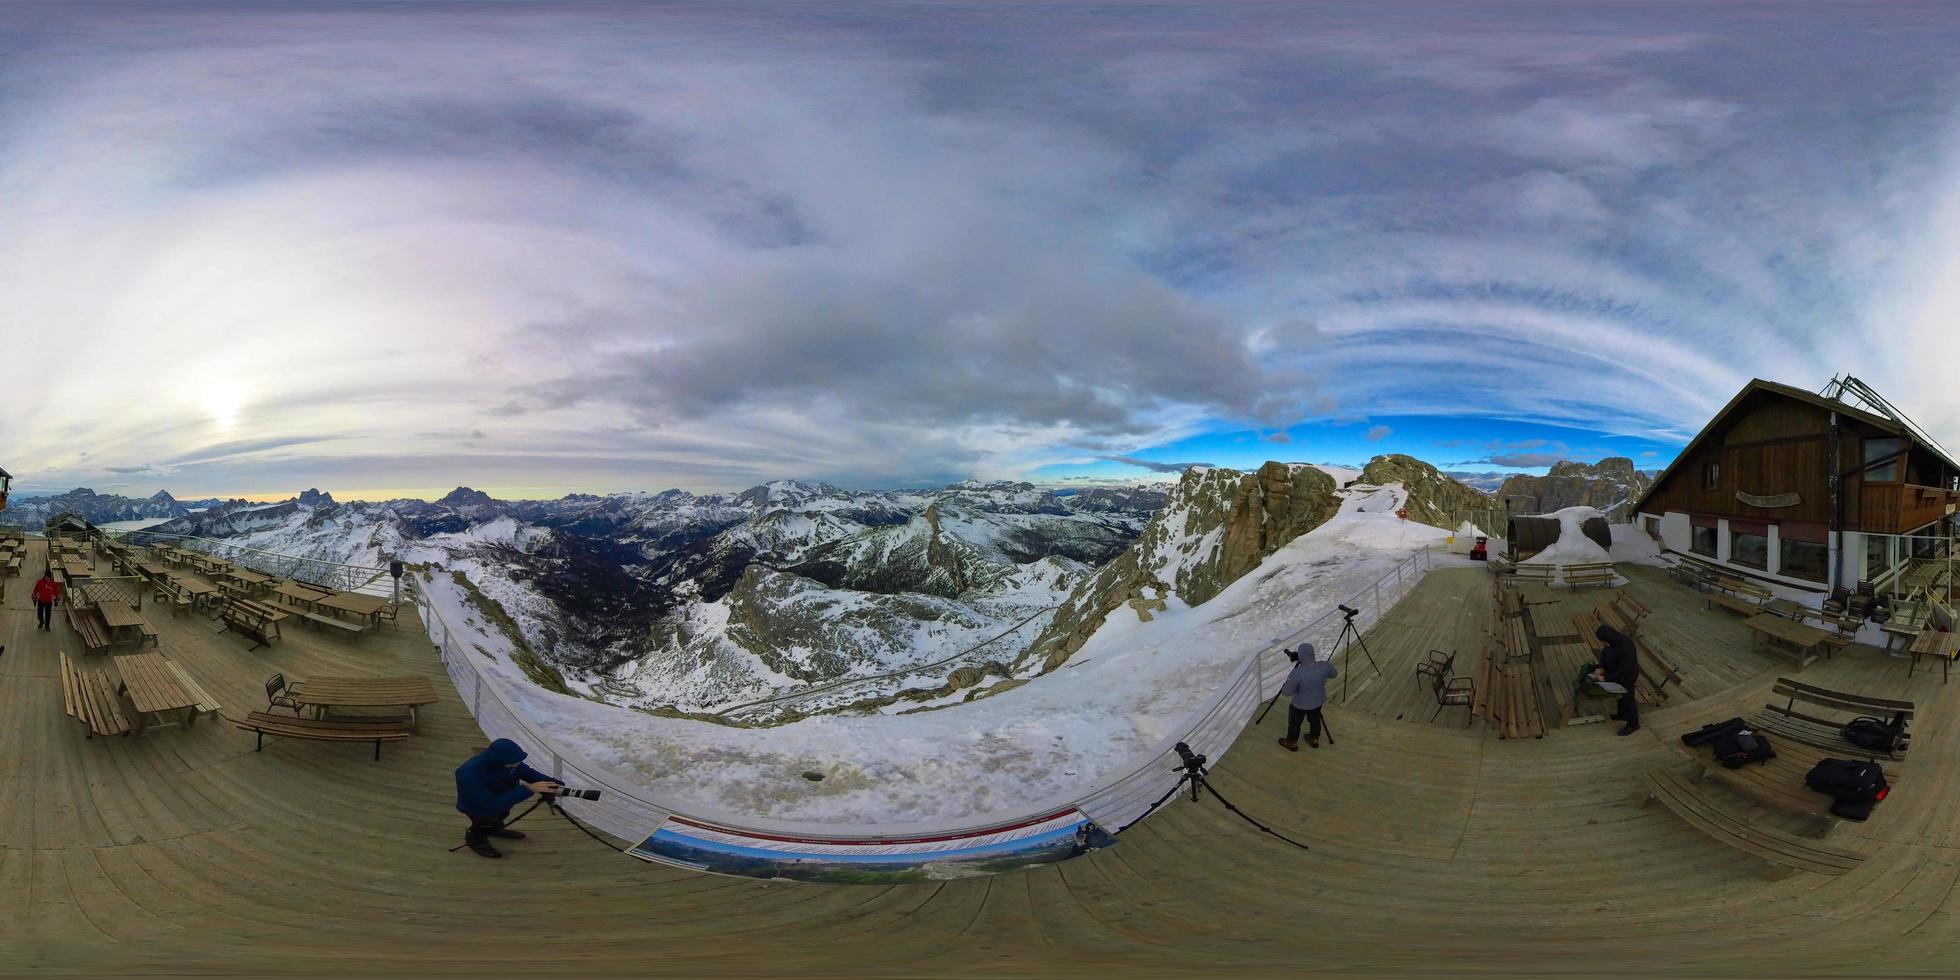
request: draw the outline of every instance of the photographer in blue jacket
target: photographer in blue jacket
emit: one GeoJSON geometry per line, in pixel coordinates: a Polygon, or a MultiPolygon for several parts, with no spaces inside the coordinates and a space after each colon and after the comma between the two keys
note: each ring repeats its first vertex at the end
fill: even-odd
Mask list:
{"type": "Polygon", "coordinates": [[[457,787],[457,809],[472,820],[464,841],[472,851],[485,858],[501,858],[502,854],[487,838],[523,839],[525,834],[505,827],[504,822],[513,807],[539,794],[553,794],[563,787],[550,777],[522,763],[528,753],[514,741],[499,738],[483,751],[462,764],[455,772],[457,787]]]}

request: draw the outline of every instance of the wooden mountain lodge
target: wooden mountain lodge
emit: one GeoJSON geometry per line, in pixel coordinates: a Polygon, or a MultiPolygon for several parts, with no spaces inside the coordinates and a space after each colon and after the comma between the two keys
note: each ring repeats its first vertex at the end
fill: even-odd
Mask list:
{"type": "Polygon", "coordinates": [[[1822,589],[1868,582],[1897,590],[1914,567],[1935,563],[1944,567],[1951,556],[1955,505],[1960,496],[1960,465],[1907,417],[1857,379],[1845,375],[1817,393],[1759,379],[1750,381],[1696,436],[1633,507],[1640,525],[1669,551],[1697,556],[1750,576],[1802,588],[1822,589]]]}

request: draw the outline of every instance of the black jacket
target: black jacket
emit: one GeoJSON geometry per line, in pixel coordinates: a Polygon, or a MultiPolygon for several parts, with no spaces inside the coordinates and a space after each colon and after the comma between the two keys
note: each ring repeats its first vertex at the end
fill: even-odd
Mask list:
{"type": "Polygon", "coordinates": [[[1635,644],[1627,637],[1609,626],[1601,625],[1596,631],[1595,636],[1605,644],[1599,655],[1599,663],[1604,672],[1605,679],[1619,684],[1630,691],[1634,689],[1639,676],[1638,660],[1635,644]]]}

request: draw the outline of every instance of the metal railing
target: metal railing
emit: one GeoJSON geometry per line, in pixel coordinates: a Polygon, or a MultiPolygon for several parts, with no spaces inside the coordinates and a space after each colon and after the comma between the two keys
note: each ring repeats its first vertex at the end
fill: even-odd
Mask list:
{"type": "Polygon", "coordinates": [[[387,568],[333,562],[314,558],[264,551],[221,540],[182,534],[137,530],[103,531],[105,537],[142,547],[166,545],[198,551],[273,577],[294,579],[345,592],[355,592],[381,597],[392,597],[393,583],[387,568]]]}
{"type": "MultiPolygon", "coordinates": [[[[575,804],[578,818],[620,839],[635,843],[645,839],[669,815],[679,814],[730,827],[777,834],[792,833],[840,840],[869,839],[924,830],[915,826],[858,826],[855,833],[839,833],[834,826],[763,820],[750,815],[720,814],[693,807],[684,812],[651,801],[648,792],[569,750],[514,709],[499,688],[503,682],[483,670],[488,659],[472,645],[458,639],[422,587],[413,598],[453,684],[486,736],[512,739],[550,760],[550,772],[570,785],[604,789],[601,801],[575,804]]],[[[1256,710],[1277,692],[1290,666],[1282,651],[1306,640],[1333,652],[1343,622],[1338,608],[1327,610],[1304,627],[1245,658],[1227,684],[1171,736],[1133,767],[1110,776],[1087,791],[1024,808],[1026,814],[1049,814],[1072,806],[1111,831],[1128,825],[1177,782],[1173,746],[1180,741],[1215,761],[1223,757],[1256,710]]],[[[1427,548],[1407,556],[1374,582],[1350,595],[1342,604],[1358,609],[1357,625],[1365,628],[1414,587],[1433,566],[1433,552],[1427,548]]],[[[952,837],[1015,822],[1015,817],[1002,817],[963,827],[931,829],[952,837]]]]}

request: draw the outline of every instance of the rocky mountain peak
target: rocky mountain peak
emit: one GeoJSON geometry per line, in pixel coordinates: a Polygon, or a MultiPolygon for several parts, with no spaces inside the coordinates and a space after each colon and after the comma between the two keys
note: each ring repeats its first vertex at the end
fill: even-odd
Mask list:
{"type": "Polygon", "coordinates": [[[494,505],[495,501],[487,493],[464,486],[460,486],[436,502],[455,508],[494,505]]]}
{"type": "Polygon", "coordinates": [[[1520,474],[1506,477],[1497,495],[1509,512],[1529,514],[1548,513],[1574,506],[1591,506],[1601,511],[1611,521],[1630,520],[1630,506],[1652,483],[1653,476],[1636,469],[1629,457],[1609,457],[1592,464],[1575,461],[1562,461],[1553,465],[1544,477],[1520,474]]]}
{"type": "Polygon", "coordinates": [[[1397,482],[1408,491],[1408,519],[1437,527],[1452,529],[1474,512],[1492,509],[1496,503],[1489,495],[1442,473],[1431,464],[1403,454],[1384,454],[1373,457],[1363,469],[1360,482],[1378,486],[1397,482]]]}
{"type": "Polygon", "coordinates": [[[301,506],[312,508],[331,506],[335,503],[330,493],[320,491],[316,488],[310,488],[298,494],[297,501],[301,506]]]}
{"type": "Polygon", "coordinates": [[[1252,473],[1217,467],[1188,468],[1171,491],[1165,504],[1130,548],[1075,589],[1050,626],[1023,657],[1042,661],[1046,670],[1060,665],[1089,638],[1115,609],[1129,602],[1145,617],[1173,594],[1191,606],[1206,602],[1282,546],[1326,521],[1340,511],[1334,478],[1309,465],[1268,462],[1252,473]]]}

